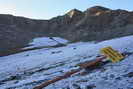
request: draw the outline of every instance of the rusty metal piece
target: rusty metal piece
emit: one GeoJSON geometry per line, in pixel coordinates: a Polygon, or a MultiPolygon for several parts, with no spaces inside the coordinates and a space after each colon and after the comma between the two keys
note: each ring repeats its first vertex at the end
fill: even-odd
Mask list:
{"type": "Polygon", "coordinates": [[[101,62],[103,62],[101,61],[107,57],[105,56],[101,56],[103,57],[99,57],[95,60],[87,61],[83,63],[81,63],[79,64],[80,68],[86,69],[84,68],[92,67],[96,65],[101,62]]]}
{"type": "Polygon", "coordinates": [[[51,84],[63,79],[70,77],[71,75],[76,73],[80,71],[82,69],[74,69],[76,70],[72,70],[66,73],[62,76],[55,77],[54,79],[50,80],[47,81],[33,88],[34,89],[41,89],[51,84]]]}
{"type": "Polygon", "coordinates": [[[71,75],[76,73],[85,68],[91,67],[94,66],[98,63],[102,61],[102,60],[106,58],[107,57],[103,56],[101,57],[100,57],[95,60],[86,62],[79,64],[80,68],[79,69],[75,69],[70,71],[66,73],[62,76],[55,77],[54,79],[50,80],[47,81],[33,88],[34,89],[41,89],[51,84],[63,79],[70,77],[71,75]]]}

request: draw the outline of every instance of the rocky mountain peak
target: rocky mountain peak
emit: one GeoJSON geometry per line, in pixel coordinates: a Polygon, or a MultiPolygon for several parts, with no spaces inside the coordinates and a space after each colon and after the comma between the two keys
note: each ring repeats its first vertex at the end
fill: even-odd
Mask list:
{"type": "Polygon", "coordinates": [[[110,11],[110,9],[100,6],[93,6],[95,7],[90,7],[92,8],[87,9],[87,13],[91,14],[89,15],[94,15],[95,14],[96,15],[100,13],[107,12],[105,11],[110,11]]]}
{"type": "Polygon", "coordinates": [[[79,16],[79,15],[83,14],[83,12],[77,9],[73,9],[69,11],[66,15],[67,15],[71,18],[75,16],[79,16]]]}

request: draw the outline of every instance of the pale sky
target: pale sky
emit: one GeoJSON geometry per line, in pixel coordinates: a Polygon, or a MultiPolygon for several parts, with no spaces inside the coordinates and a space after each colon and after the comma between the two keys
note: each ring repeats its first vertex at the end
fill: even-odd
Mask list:
{"type": "Polygon", "coordinates": [[[18,16],[22,16],[35,19],[49,19],[56,16],[65,14],[67,12],[70,10],[75,8],[80,10],[83,11],[90,7],[98,5],[107,7],[113,9],[123,9],[133,11],[133,0],[0,0],[0,14],[10,14],[18,16]]]}

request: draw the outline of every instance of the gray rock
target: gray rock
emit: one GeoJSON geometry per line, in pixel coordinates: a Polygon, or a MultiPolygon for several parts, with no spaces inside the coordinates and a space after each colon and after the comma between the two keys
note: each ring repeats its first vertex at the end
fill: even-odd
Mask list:
{"type": "Polygon", "coordinates": [[[131,12],[123,10],[117,9],[119,10],[113,10],[106,8],[98,6],[96,6],[91,8],[90,8],[83,12],[76,9],[71,10],[71,11],[66,13],[65,15],[56,17],[49,20],[38,20],[21,17],[17,17],[12,15],[4,14],[0,14],[0,55],[3,55],[10,50],[15,49],[21,48],[27,46],[30,41],[32,41],[33,38],[45,36],[54,37],[52,36],[58,37],[56,36],[64,38],[72,42],[79,41],[101,41],[110,39],[118,37],[128,36],[129,35],[133,35],[133,12],[131,12]]]}

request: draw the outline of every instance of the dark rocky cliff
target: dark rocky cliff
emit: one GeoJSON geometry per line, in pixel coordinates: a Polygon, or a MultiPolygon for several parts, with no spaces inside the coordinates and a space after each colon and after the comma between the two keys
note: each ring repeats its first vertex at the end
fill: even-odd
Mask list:
{"type": "Polygon", "coordinates": [[[133,12],[129,12],[124,10],[117,9],[119,10],[113,10],[106,8],[98,6],[97,6],[90,8],[83,12],[76,9],[74,9],[62,16],[60,16],[53,18],[49,20],[36,20],[22,17],[18,17],[11,15],[0,14],[0,52],[10,49],[22,47],[26,46],[32,39],[36,37],[47,36],[55,36],[62,37],[71,41],[93,41],[91,40],[100,41],[110,39],[117,37],[127,36],[128,35],[132,35],[133,33],[133,12]]]}

